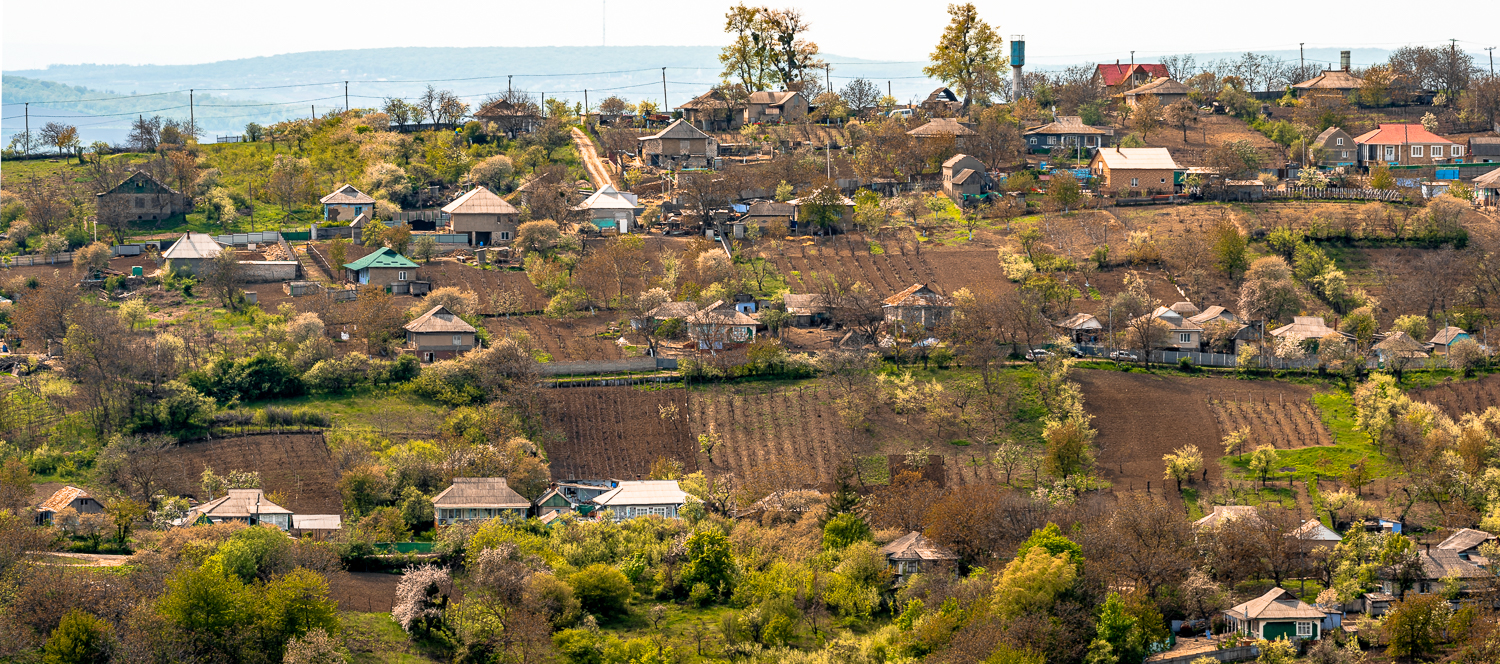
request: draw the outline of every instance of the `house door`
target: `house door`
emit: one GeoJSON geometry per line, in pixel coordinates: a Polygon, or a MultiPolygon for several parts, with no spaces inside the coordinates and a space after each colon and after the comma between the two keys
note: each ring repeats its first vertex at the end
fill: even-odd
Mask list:
{"type": "Polygon", "coordinates": [[[428,363],[432,363],[435,358],[435,354],[432,352],[425,352],[425,361],[428,363]]]}
{"type": "Polygon", "coordinates": [[[1384,146],[1384,161],[1394,161],[1396,154],[1396,146],[1384,146]]]}
{"type": "Polygon", "coordinates": [[[472,243],[476,246],[489,246],[491,243],[492,232],[474,232],[473,234],[472,243]]]}

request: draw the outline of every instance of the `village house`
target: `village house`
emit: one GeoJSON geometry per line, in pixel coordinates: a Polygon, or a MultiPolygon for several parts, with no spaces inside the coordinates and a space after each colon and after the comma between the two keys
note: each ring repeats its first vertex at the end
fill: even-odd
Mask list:
{"type": "Polygon", "coordinates": [[[945,566],[952,566],[958,559],[957,555],[916,531],[912,531],[881,547],[878,552],[887,560],[888,564],[898,577],[905,577],[913,574],[936,571],[945,566]]]}
{"type": "Polygon", "coordinates": [[[1475,178],[1472,183],[1475,191],[1475,203],[1489,207],[1500,205],[1500,168],[1475,178]]]}
{"type": "Polygon", "coordinates": [[[1377,128],[1353,139],[1358,147],[1358,159],[1361,165],[1385,164],[1390,165],[1407,165],[1442,164],[1464,156],[1464,146],[1432,133],[1419,124],[1382,124],[1377,128]]]}
{"type": "Polygon", "coordinates": [[[216,524],[230,522],[242,522],[250,525],[267,524],[274,525],[284,531],[289,530],[292,526],[293,512],[268,500],[262,489],[252,488],[250,489],[229,489],[226,495],[209,501],[192,508],[185,519],[186,523],[207,523],[216,524]]]}
{"type": "Polygon", "coordinates": [[[1147,83],[1157,78],[1170,77],[1170,73],[1164,64],[1122,64],[1118,61],[1113,64],[1098,64],[1092,79],[1096,87],[1106,90],[1110,95],[1119,94],[1147,83]]]}
{"type": "Polygon", "coordinates": [[[1322,317],[1316,316],[1294,316],[1291,324],[1272,329],[1268,334],[1278,339],[1291,338],[1300,343],[1314,342],[1330,334],[1338,334],[1337,330],[1327,326],[1322,317]]]}
{"type": "Polygon", "coordinates": [[[94,513],[103,513],[106,506],[83,489],[69,485],[58,490],[36,508],[35,521],[37,525],[51,524],[57,513],[70,508],[79,514],[94,513]]]}
{"type": "Polygon", "coordinates": [[[1299,97],[1309,93],[1332,93],[1341,96],[1346,96],[1362,88],[1364,80],[1355,76],[1346,68],[1323,70],[1319,75],[1291,86],[1294,94],[1299,97]]]}
{"type": "Polygon", "coordinates": [[[945,325],[951,320],[954,304],[951,299],[938,293],[930,288],[926,284],[918,283],[883,300],[882,306],[885,323],[893,325],[915,325],[930,331],[945,325]]]}
{"type": "Polygon", "coordinates": [[[1401,362],[1428,358],[1427,347],[1414,339],[1404,331],[1396,330],[1387,334],[1384,339],[1372,346],[1380,365],[1384,367],[1389,363],[1396,362],[1398,367],[1401,362]]]}
{"type": "Polygon", "coordinates": [[[963,154],[957,154],[945,161],[942,166],[943,190],[950,198],[961,204],[967,200],[985,198],[995,187],[996,183],[989,175],[983,163],[971,156],[963,154]]]}
{"type": "Polygon", "coordinates": [[[1064,147],[1084,150],[1084,154],[1092,154],[1096,150],[1109,145],[1113,136],[1113,129],[1108,127],[1096,127],[1085,124],[1080,116],[1058,116],[1054,122],[1024,130],[1023,135],[1027,149],[1033,153],[1049,151],[1058,147],[1064,147]]]}
{"type": "Polygon", "coordinates": [[[1321,151],[1320,155],[1314,155],[1317,160],[1316,165],[1326,168],[1353,166],[1357,165],[1358,147],[1353,138],[1339,127],[1329,127],[1322,132],[1314,139],[1313,144],[1315,151],[1321,151]]]}
{"type": "Polygon", "coordinates": [[[1343,539],[1339,534],[1326,526],[1316,519],[1308,519],[1302,525],[1288,533],[1287,537],[1298,539],[1304,551],[1309,551],[1318,546],[1324,546],[1330,549],[1343,539]]]}
{"type": "Polygon", "coordinates": [[[602,231],[612,231],[620,233],[630,233],[635,224],[637,213],[643,209],[639,204],[637,194],[619,191],[610,184],[606,184],[573,209],[587,211],[591,223],[602,231]]]}
{"type": "Polygon", "coordinates": [[[1490,136],[1476,136],[1468,139],[1468,155],[1471,163],[1491,163],[1500,162],[1500,137],[1490,136]]]}
{"type": "Polygon", "coordinates": [[[433,498],[435,521],[438,526],[505,516],[524,519],[530,510],[531,502],[509,487],[506,478],[455,477],[452,484],[433,498]]]}
{"type": "Polygon", "coordinates": [[[335,222],[347,221],[351,222],[367,212],[373,212],[375,201],[372,197],[362,192],[350,184],[344,184],[319,200],[323,207],[324,220],[335,222]]]}
{"type": "Polygon", "coordinates": [[[469,191],[443,207],[442,212],[449,214],[452,233],[469,235],[469,246],[491,246],[512,241],[518,226],[520,213],[515,206],[482,186],[469,191]]]}
{"type": "Polygon", "coordinates": [[[794,206],[787,202],[765,201],[760,201],[750,205],[741,221],[746,224],[757,224],[763,227],[767,224],[774,223],[784,223],[789,225],[793,219],[796,211],[794,206]]]}
{"type": "Polygon", "coordinates": [[[1103,329],[1102,325],[1095,315],[1083,313],[1078,313],[1054,324],[1063,334],[1076,344],[1097,344],[1103,329]]]}
{"type": "Polygon", "coordinates": [[[928,122],[905,133],[920,143],[931,141],[941,141],[952,140],[955,148],[962,149],[965,145],[966,139],[979,134],[964,123],[954,118],[934,118],[928,122]]]}
{"type": "Polygon", "coordinates": [[[927,96],[927,98],[918,106],[924,111],[933,116],[951,116],[961,112],[963,108],[963,100],[947,87],[939,87],[927,96]]]}
{"type": "Polygon", "coordinates": [[[496,130],[512,139],[519,135],[532,132],[540,125],[540,117],[524,105],[517,105],[505,100],[498,100],[483,107],[474,113],[474,118],[482,123],[495,125],[496,130]]]}
{"type": "Polygon", "coordinates": [[[1232,505],[1215,505],[1212,512],[1197,520],[1193,523],[1194,529],[1204,529],[1215,528],[1233,523],[1235,521],[1243,519],[1259,520],[1260,516],[1256,508],[1252,506],[1232,505]]]}
{"type": "Polygon", "coordinates": [[[443,306],[438,305],[405,325],[406,339],[405,350],[415,353],[422,362],[426,363],[453,358],[476,347],[476,329],[443,306]]]}
{"type": "Polygon", "coordinates": [[[1170,328],[1168,337],[1161,346],[1183,351],[1196,352],[1202,347],[1204,327],[1189,318],[1201,314],[1200,309],[1186,301],[1174,303],[1171,307],[1159,307],[1148,316],[1165,324],[1170,328]]]}
{"type": "Polygon", "coordinates": [[[580,506],[587,504],[595,498],[613,489],[609,482],[601,481],[576,480],[563,482],[552,482],[547,491],[534,502],[536,515],[545,522],[549,521],[557,515],[579,511],[580,506]]]}
{"type": "Polygon", "coordinates": [[[645,480],[641,481],[619,481],[616,487],[594,498],[589,502],[599,511],[609,511],[616,522],[642,516],[656,516],[675,519],[680,518],[680,511],[687,499],[687,494],[681,490],[676,480],[645,480]]]}
{"type": "Polygon", "coordinates": [[[675,109],[682,113],[682,118],[697,128],[704,131],[735,131],[744,124],[746,104],[730,101],[718,88],[714,88],[680,106],[675,109]]]}
{"type": "Polygon", "coordinates": [[[799,121],[806,117],[809,110],[809,102],[800,92],[790,91],[757,91],[750,94],[745,112],[744,124],[759,124],[793,122],[799,121]]]}
{"type": "Polygon", "coordinates": [[[221,254],[226,249],[210,235],[188,231],[162,254],[163,266],[168,273],[201,276],[206,265],[221,254]]]}
{"type": "Polygon", "coordinates": [[[1431,346],[1433,353],[1439,355],[1446,355],[1450,348],[1456,343],[1472,338],[1467,332],[1460,328],[1452,326],[1447,326],[1437,332],[1432,339],[1428,342],[1431,346]]]}
{"type": "Polygon", "coordinates": [[[796,228],[805,230],[820,224],[828,226],[841,226],[853,221],[854,201],[831,187],[828,196],[820,196],[820,192],[813,192],[806,196],[792,199],[786,202],[793,208],[793,218],[796,228]],[[832,217],[825,219],[815,218],[815,213],[827,212],[832,217]]]}
{"type": "Polygon", "coordinates": [[[405,285],[411,281],[415,281],[418,265],[390,248],[381,247],[361,258],[344,265],[346,282],[361,285],[375,285],[388,287],[405,285]]]}
{"type": "Polygon", "coordinates": [[[690,337],[695,341],[699,352],[724,350],[741,347],[753,341],[759,322],[733,305],[722,300],[718,300],[685,318],[690,337]]]}
{"type": "Polygon", "coordinates": [[[639,138],[641,159],[646,163],[654,167],[676,170],[687,169],[713,169],[719,152],[717,140],[695,127],[685,119],[677,119],[657,133],[639,138]]]}
{"type": "Polygon", "coordinates": [[[637,321],[637,328],[642,322],[647,322],[654,326],[672,319],[686,320],[698,311],[697,305],[691,301],[677,301],[673,302],[667,302],[647,312],[645,321],[637,321]]]}
{"type": "MultiPolygon", "coordinates": [[[[1480,556],[1479,547],[1490,541],[1497,540],[1496,536],[1485,531],[1468,528],[1461,528],[1436,546],[1439,550],[1450,551],[1456,554],[1464,560],[1471,561],[1476,557],[1480,556]]],[[[1490,561],[1486,560],[1484,564],[1495,563],[1500,563],[1500,561],[1490,561]]]]}
{"type": "Polygon", "coordinates": [[[1123,192],[1153,194],[1169,194],[1174,192],[1175,171],[1182,170],[1166,148],[1115,148],[1097,150],[1089,167],[1092,174],[1100,180],[1105,190],[1117,193],[1123,192]]]}
{"type": "Polygon", "coordinates": [[[108,191],[96,195],[97,215],[100,221],[119,222],[130,220],[162,220],[191,211],[187,197],[143,171],[135,171],[119,184],[108,191]]]}
{"type": "Polygon", "coordinates": [[[1156,97],[1161,106],[1165,107],[1187,98],[1190,90],[1186,85],[1169,77],[1161,77],[1135,88],[1129,90],[1124,93],[1124,99],[1131,108],[1135,108],[1141,100],[1148,95],[1156,97]]]}
{"type": "Polygon", "coordinates": [[[1326,613],[1300,600],[1290,591],[1277,587],[1257,598],[1224,611],[1230,626],[1235,632],[1257,639],[1273,640],[1284,638],[1291,640],[1318,640],[1321,636],[1321,629],[1326,613]]]}
{"type": "MultiPolygon", "coordinates": [[[[1458,551],[1429,545],[1418,551],[1422,572],[1406,591],[1421,594],[1444,593],[1451,582],[1457,584],[1460,593],[1464,593],[1494,578],[1489,572],[1458,551]]],[[[1382,592],[1399,597],[1402,593],[1402,583],[1383,570],[1379,581],[1382,592]]]]}
{"type": "Polygon", "coordinates": [[[819,327],[832,321],[832,308],[828,305],[826,296],[818,294],[799,294],[785,293],[783,297],[783,303],[791,317],[791,325],[798,327],[819,327]]]}

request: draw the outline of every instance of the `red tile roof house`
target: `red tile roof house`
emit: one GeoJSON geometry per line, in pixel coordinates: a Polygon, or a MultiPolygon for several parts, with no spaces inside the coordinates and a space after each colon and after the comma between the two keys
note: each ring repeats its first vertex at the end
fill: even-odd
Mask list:
{"type": "Polygon", "coordinates": [[[55,515],[63,510],[71,507],[80,514],[89,513],[102,513],[105,509],[103,504],[82,489],[71,486],[64,486],[37,507],[36,522],[39,525],[50,523],[55,515]]]}
{"type": "Polygon", "coordinates": [[[1419,124],[1380,124],[1379,128],[1353,138],[1358,150],[1359,163],[1363,166],[1378,164],[1403,165],[1426,165],[1450,163],[1452,159],[1464,157],[1464,146],[1432,133],[1419,124]]]}
{"type": "Polygon", "coordinates": [[[1112,94],[1119,94],[1152,82],[1155,78],[1170,77],[1170,73],[1164,64],[1120,64],[1117,60],[1115,64],[1097,64],[1093,80],[1095,86],[1107,89],[1112,94]]]}

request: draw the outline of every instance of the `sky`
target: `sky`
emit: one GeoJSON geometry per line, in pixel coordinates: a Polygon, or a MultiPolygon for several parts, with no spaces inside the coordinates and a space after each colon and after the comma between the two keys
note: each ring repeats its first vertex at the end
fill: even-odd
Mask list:
{"type": "MultiPolygon", "coordinates": [[[[725,42],[723,15],[732,3],[712,0],[449,0],[439,3],[375,0],[353,3],[322,0],[260,0],[252,4],[187,0],[153,0],[124,3],[113,0],[10,0],[4,3],[0,69],[33,69],[52,64],[192,64],[295,52],[386,46],[488,46],[719,45],[725,42]]],[[[1175,53],[1295,50],[1301,40],[1310,48],[1395,48],[1408,44],[1437,45],[1456,38],[1460,47],[1486,57],[1484,47],[1500,45],[1500,0],[1462,0],[1446,5],[1440,20],[1392,20],[1415,10],[1407,0],[1372,0],[1341,9],[1334,30],[1324,21],[1295,22],[1289,12],[1266,5],[1211,3],[1188,9],[1093,0],[1072,0],[1066,3],[1027,3],[975,0],[979,13],[1007,39],[1017,33],[1026,35],[1029,62],[1041,65],[1123,60],[1175,53]]],[[[945,2],[927,0],[803,0],[783,3],[772,0],[768,5],[799,7],[811,24],[810,36],[825,53],[884,61],[924,61],[948,20],[945,2]]]]}

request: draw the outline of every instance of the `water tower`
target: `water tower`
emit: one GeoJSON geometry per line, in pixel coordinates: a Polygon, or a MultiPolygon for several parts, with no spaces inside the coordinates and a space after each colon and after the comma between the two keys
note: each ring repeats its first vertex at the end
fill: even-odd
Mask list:
{"type": "Polygon", "coordinates": [[[1022,92],[1022,70],[1025,63],[1025,44],[1024,35],[1011,35],[1010,62],[1012,69],[1012,93],[1013,100],[1020,100],[1022,92]]]}

